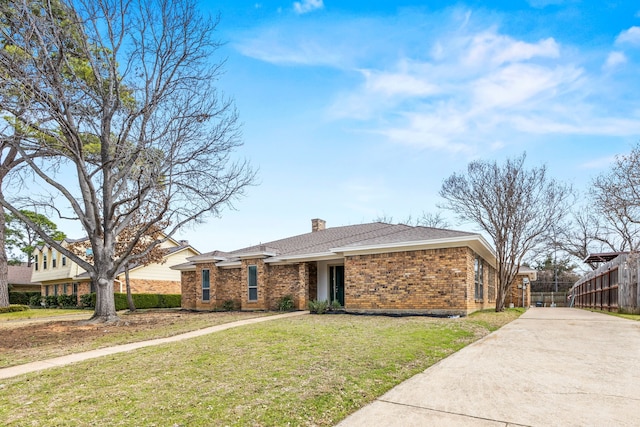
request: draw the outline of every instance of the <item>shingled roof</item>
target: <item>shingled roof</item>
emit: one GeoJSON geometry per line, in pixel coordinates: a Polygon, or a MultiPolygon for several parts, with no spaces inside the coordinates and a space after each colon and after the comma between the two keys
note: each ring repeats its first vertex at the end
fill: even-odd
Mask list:
{"type": "Polygon", "coordinates": [[[367,247],[386,246],[397,244],[436,241],[458,240],[468,238],[481,238],[480,234],[453,230],[398,224],[390,224],[379,222],[328,228],[227,252],[217,251],[210,252],[187,259],[192,262],[215,261],[228,263],[259,254],[274,260],[328,254],[340,249],[354,249],[367,247]]]}
{"type": "Polygon", "coordinates": [[[31,284],[32,268],[25,265],[16,266],[12,265],[8,265],[8,284],[17,285],[26,285],[31,284]]]}

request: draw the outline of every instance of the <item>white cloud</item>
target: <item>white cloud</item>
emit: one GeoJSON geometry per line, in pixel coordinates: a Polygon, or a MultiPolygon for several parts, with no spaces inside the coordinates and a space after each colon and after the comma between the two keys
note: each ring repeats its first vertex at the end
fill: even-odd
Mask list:
{"type": "Polygon", "coordinates": [[[548,38],[535,44],[519,41],[507,36],[496,34],[495,30],[485,32],[481,33],[471,38],[465,60],[464,61],[466,65],[474,67],[490,64],[495,66],[515,62],[519,62],[537,57],[556,58],[559,56],[559,47],[553,38],[548,38]]]}
{"type": "Polygon", "coordinates": [[[622,44],[624,43],[636,45],[640,45],[640,27],[634,26],[626,30],[621,32],[616,39],[616,44],[622,44]]]}
{"type": "Polygon", "coordinates": [[[604,69],[613,69],[627,62],[627,58],[623,52],[615,51],[610,52],[604,65],[604,69]]]}
{"type": "MultiPolygon", "coordinates": [[[[391,141],[412,146],[468,154],[504,147],[517,141],[538,140],[541,135],[579,135],[637,137],[640,133],[640,105],[623,89],[629,85],[606,71],[633,59],[620,51],[606,52],[606,63],[593,66],[593,58],[604,55],[596,48],[573,46],[565,48],[552,37],[530,40],[501,32],[499,28],[483,22],[482,13],[462,13],[457,9],[440,16],[409,14],[388,20],[380,18],[357,18],[339,19],[332,23],[308,21],[303,28],[296,25],[266,29],[239,45],[243,54],[274,63],[328,66],[349,76],[349,83],[334,93],[327,109],[328,119],[345,121],[347,127],[383,136],[391,141]]],[[[633,27],[618,36],[618,42],[633,42],[640,27],[633,27]]]]}
{"type": "Polygon", "coordinates": [[[406,72],[382,72],[367,70],[363,70],[362,73],[365,78],[365,87],[367,91],[371,91],[386,96],[423,96],[433,94],[439,91],[437,85],[432,84],[419,77],[410,74],[406,72]]]}
{"type": "Polygon", "coordinates": [[[303,0],[300,2],[294,2],[293,5],[294,11],[298,14],[303,14],[311,12],[315,10],[321,9],[324,7],[323,0],[303,0]]]}
{"type": "Polygon", "coordinates": [[[616,156],[608,156],[599,158],[586,162],[582,163],[579,168],[586,169],[601,169],[609,167],[616,159],[616,156]]]}
{"type": "Polygon", "coordinates": [[[514,109],[531,107],[530,102],[539,96],[546,101],[555,96],[561,87],[575,83],[580,78],[581,70],[570,67],[562,67],[554,68],[529,64],[513,64],[502,68],[487,76],[478,79],[471,84],[477,108],[487,109],[504,108],[514,109]]]}

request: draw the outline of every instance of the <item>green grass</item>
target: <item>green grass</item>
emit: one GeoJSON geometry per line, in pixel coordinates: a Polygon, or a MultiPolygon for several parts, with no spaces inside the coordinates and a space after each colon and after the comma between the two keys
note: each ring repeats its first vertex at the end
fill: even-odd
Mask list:
{"type": "Polygon", "coordinates": [[[622,313],[605,311],[603,310],[589,309],[589,311],[606,314],[618,317],[636,321],[640,321],[640,315],[638,314],[634,314],[622,313]]]}
{"type": "Polygon", "coordinates": [[[348,315],[308,316],[277,320],[233,329],[174,344],[148,348],[5,380],[0,383],[0,419],[8,426],[90,425],[113,426],[143,425],[148,426],[212,426],[333,425],[354,411],[370,402],[394,386],[518,316],[519,312],[509,311],[504,313],[483,313],[460,319],[438,319],[419,317],[352,316],[348,315]]]}
{"type": "Polygon", "coordinates": [[[0,314],[0,322],[13,320],[30,319],[35,319],[45,317],[63,316],[82,313],[87,315],[88,319],[94,312],[90,310],[74,309],[28,309],[30,310],[8,313],[4,313],[0,314]]]}

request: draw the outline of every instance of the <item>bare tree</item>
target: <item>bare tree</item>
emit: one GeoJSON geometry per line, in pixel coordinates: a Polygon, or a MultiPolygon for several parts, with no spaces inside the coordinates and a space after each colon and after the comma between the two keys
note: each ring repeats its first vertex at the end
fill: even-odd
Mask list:
{"type": "Polygon", "coordinates": [[[638,251],[640,247],[640,144],[637,144],[629,154],[617,156],[609,171],[598,176],[593,180],[590,193],[591,200],[596,213],[601,221],[601,233],[593,237],[614,251],[638,251]]]}
{"type": "MultiPolygon", "coordinates": [[[[6,217],[3,206],[0,204],[0,307],[9,307],[8,272],[8,259],[5,244],[6,237],[5,233],[6,227],[6,217]]],[[[17,150],[8,143],[8,139],[3,138],[0,142],[0,197],[2,197],[2,187],[5,180],[10,171],[17,167],[23,161],[18,155],[17,150]]]]}
{"type": "Polygon", "coordinates": [[[502,166],[495,162],[477,161],[471,162],[468,166],[466,174],[455,173],[444,181],[440,194],[447,202],[443,207],[454,211],[462,221],[473,221],[492,238],[496,250],[498,279],[496,301],[496,311],[504,310],[505,297],[516,276],[525,254],[542,242],[546,231],[554,224],[559,223],[568,210],[568,199],[571,194],[571,188],[561,184],[548,177],[545,166],[524,170],[525,154],[519,157],[507,160],[502,166]]]}
{"type": "MultiPolygon", "coordinates": [[[[618,252],[617,238],[610,231],[607,227],[603,226],[601,217],[593,212],[589,206],[583,206],[574,208],[569,220],[558,228],[557,247],[563,252],[572,257],[577,261],[582,262],[592,253],[611,251],[618,252]]],[[[594,269],[598,268],[598,263],[587,263],[589,268],[594,269]]]]}
{"type": "Polygon", "coordinates": [[[0,51],[0,66],[4,87],[0,92],[1,107],[14,127],[24,131],[26,137],[11,145],[34,173],[45,190],[26,199],[0,197],[0,204],[35,230],[45,242],[73,260],[87,272],[96,286],[97,298],[93,321],[117,321],[113,293],[113,278],[121,268],[144,258],[162,240],[149,239],[145,250],[134,249],[156,223],[166,222],[165,239],[174,234],[180,227],[201,219],[206,214],[218,215],[252,184],[255,176],[246,162],[233,160],[232,155],[241,142],[238,118],[232,101],[218,92],[215,85],[224,64],[213,59],[220,44],[213,36],[218,20],[205,18],[197,13],[194,1],[142,0],[138,1],[96,0],[43,0],[39,2],[0,2],[0,40],[5,48],[0,51]],[[60,218],[76,218],[86,231],[92,251],[92,262],[60,245],[19,212],[23,205],[45,206],[59,213],[60,218]],[[147,224],[138,228],[117,257],[116,252],[117,236],[130,226],[137,211],[153,212],[147,224]],[[56,158],[32,159],[29,154],[43,147],[56,158]],[[59,179],[61,173],[73,175],[75,184],[72,188],[59,179]]]}
{"type": "MultiPolygon", "coordinates": [[[[443,217],[441,212],[432,213],[423,211],[421,215],[414,219],[412,215],[410,215],[403,220],[397,222],[397,224],[435,228],[445,228],[450,227],[450,223],[443,217]]],[[[384,213],[382,215],[378,215],[373,221],[391,224],[394,223],[393,217],[384,213]]]]}
{"type": "Polygon", "coordinates": [[[416,219],[416,225],[421,226],[435,228],[448,228],[452,226],[447,219],[443,216],[441,212],[427,212],[423,211],[421,216],[416,219]]]}

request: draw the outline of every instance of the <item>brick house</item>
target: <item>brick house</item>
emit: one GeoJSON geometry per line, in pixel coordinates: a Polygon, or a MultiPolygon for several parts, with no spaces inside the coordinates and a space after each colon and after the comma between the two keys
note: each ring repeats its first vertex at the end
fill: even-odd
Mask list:
{"type": "Polygon", "coordinates": [[[531,304],[531,283],[537,279],[537,271],[525,266],[521,266],[518,271],[518,272],[505,297],[505,307],[510,307],[511,303],[515,307],[529,307],[531,304]]]}
{"type": "Polygon", "coordinates": [[[212,310],[231,300],[243,310],[263,310],[275,308],[278,300],[286,295],[292,295],[296,309],[306,309],[309,300],[336,301],[349,312],[413,313],[443,315],[465,315],[474,311],[491,307],[495,304],[496,288],[496,259],[493,249],[480,234],[434,228],[374,223],[328,228],[323,220],[313,219],[311,232],[229,252],[214,251],[191,257],[186,263],[172,267],[182,273],[182,308],[198,310],[212,310]]]}
{"type": "MultiPolygon", "coordinates": [[[[45,245],[37,248],[34,253],[32,280],[41,284],[40,291],[43,296],[56,295],[75,295],[79,298],[82,295],[95,291],[87,272],[76,263],[49,246],[45,245]]],[[[170,268],[174,265],[184,263],[188,257],[199,255],[198,251],[192,247],[185,241],[178,241],[169,239],[160,245],[167,251],[162,264],[141,265],[132,267],[129,274],[132,293],[179,294],[181,290],[180,279],[180,273],[170,268]]],[[[126,287],[124,269],[118,273],[114,282],[114,292],[126,293],[126,287]]],[[[76,244],[88,239],[73,240],[67,238],[62,245],[76,244]]]]}

